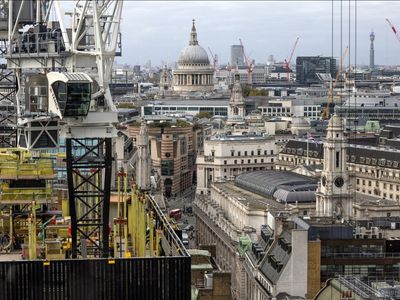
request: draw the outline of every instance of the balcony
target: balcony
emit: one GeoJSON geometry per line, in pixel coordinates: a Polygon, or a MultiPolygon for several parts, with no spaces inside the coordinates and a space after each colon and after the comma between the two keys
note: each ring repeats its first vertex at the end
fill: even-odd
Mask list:
{"type": "Polygon", "coordinates": [[[204,161],[207,162],[214,162],[214,156],[204,156],[204,161]]]}

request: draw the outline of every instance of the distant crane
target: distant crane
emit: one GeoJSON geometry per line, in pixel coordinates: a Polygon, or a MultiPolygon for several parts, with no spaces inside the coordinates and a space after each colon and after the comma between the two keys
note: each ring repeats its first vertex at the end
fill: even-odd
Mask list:
{"type": "Polygon", "coordinates": [[[248,78],[248,83],[251,84],[252,84],[252,80],[253,64],[246,54],[244,48],[244,46],[241,39],[239,39],[241,45],[247,68],[248,78]]]}
{"type": "Polygon", "coordinates": [[[214,55],[210,47],[208,47],[208,49],[213,60],[213,64],[214,72],[217,72],[218,68],[218,55],[216,54],[214,55]]]}
{"type": "Polygon", "coordinates": [[[395,27],[387,17],[386,20],[391,28],[396,37],[399,42],[400,42],[400,36],[398,32],[395,27]]]}
{"type": "Polygon", "coordinates": [[[299,37],[297,37],[295,42],[292,48],[290,55],[284,61],[284,68],[286,69],[287,75],[287,80],[290,81],[291,81],[289,74],[290,68],[289,68],[293,55],[298,43],[299,39],[299,37]]]}
{"type": "Polygon", "coordinates": [[[322,110],[321,117],[322,120],[326,120],[330,118],[330,105],[334,102],[333,91],[336,86],[337,83],[342,72],[343,64],[344,61],[347,55],[349,49],[348,45],[344,51],[341,58],[339,65],[339,70],[338,70],[336,75],[335,82],[330,81],[330,86],[328,94],[328,100],[325,108],[322,110]]]}

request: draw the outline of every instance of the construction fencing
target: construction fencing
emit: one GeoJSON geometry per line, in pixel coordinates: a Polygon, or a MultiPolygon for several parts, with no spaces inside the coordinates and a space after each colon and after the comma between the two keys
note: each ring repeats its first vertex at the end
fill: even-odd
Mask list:
{"type": "Polygon", "coordinates": [[[38,299],[43,300],[128,300],[186,300],[191,298],[191,259],[187,256],[177,257],[133,258],[121,259],[84,259],[49,261],[22,261],[0,262],[0,300],[34,300],[38,299]]]}

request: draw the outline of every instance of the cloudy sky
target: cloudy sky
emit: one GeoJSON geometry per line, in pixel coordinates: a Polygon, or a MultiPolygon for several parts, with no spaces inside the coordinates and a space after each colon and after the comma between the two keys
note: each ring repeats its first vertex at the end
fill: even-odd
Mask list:
{"type": "MultiPolygon", "coordinates": [[[[297,37],[301,37],[293,58],[302,55],[332,55],[332,0],[323,1],[172,1],[124,1],[122,26],[123,42],[123,56],[117,61],[132,64],[142,64],[149,60],[155,65],[159,65],[163,62],[173,63],[177,59],[182,48],[188,44],[192,18],[196,19],[199,44],[208,51],[208,46],[218,55],[221,63],[229,62],[231,44],[239,44],[239,38],[243,40],[247,54],[257,62],[264,63],[269,54],[273,54],[276,60],[281,61],[287,57],[297,37]]],[[[400,1],[357,1],[357,30],[355,30],[355,0],[350,1],[351,29],[351,37],[349,42],[349,0],[335,0],[333,4],[334,8],[334,56],[339,58],[344,48],[350,44],[351,64],[369,64],[369,34],[373,28],[375,35],[375,64],[400,65],[400,44],[384,18],[389,18],[396,27],[400,28],[400,1]],[[342,23],[342,37],[339,32],[342,23]],[[342,22],[340,10],[342,5],[342,22]],[[355,32],[357,36],[356,44],[355,32]]],[[[346,63],[350,61],[348,55],[346,63]]]]}

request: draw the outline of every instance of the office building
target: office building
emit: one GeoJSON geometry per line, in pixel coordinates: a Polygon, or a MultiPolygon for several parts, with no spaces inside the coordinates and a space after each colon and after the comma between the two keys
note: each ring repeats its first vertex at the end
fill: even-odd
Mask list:
{"type": "Polygon", "coordinates": [[[296,82],[303,84],[311,84],[318,83],[321,81],[317,74],[321,73],[322,74],[330,74],[331,78],[335,78],[336,74],[336,59],[330,57],[314,56],[299,56],[296,60],[296,82]]]}
{"type": "Polygon", "coordinates": [[[231,50],[231,54],[230,65],[232,66],[236,66],[236,65],[240,66],[244,66],[245,64],[244,53],[244,49],[242,45],[231,45],[230,52],[231,50]]]}

